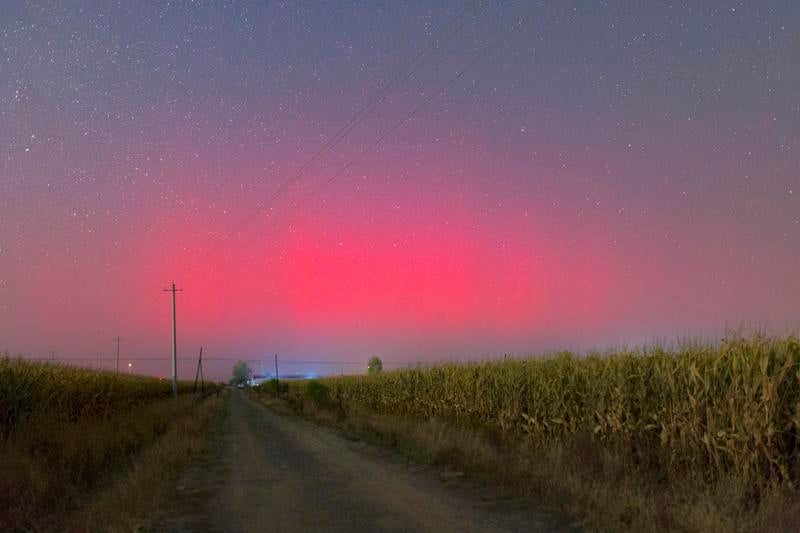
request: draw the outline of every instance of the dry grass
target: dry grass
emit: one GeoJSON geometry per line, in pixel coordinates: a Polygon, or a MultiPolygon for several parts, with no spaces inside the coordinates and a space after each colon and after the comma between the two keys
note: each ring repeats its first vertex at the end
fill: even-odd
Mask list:
{"type": "MultiPolygon", "coordinates": [[[[0,438],[9,435],[16,427],[40,416],[53,417],[72,422],[83,420],[107,418],[153,401],[170,397],[172,393],[170,381],[151,377],[117,374],[112,372],[91,370],[53,363],[27,361],[23,359],[9,358],[7,354],[0,354],[0,438]]],[[[191,392],[193,382],[179,382],[179,393],[184,394],[191,392]]],[[[208,388],[213,391],[217,385],[209,383],[208,388]]]]}
{"type": "Polygon", "coordinates": [[[653,349],[579,359],[562,354],[552,359],[491,363],[394,372],[376,376],[332,378],[315,385],[293,383],[287,400],[293,409],[341,426],[379,443],[394,446],[421,459],[487,477],[518,493],[563,510],[591,529],[631,531],[794,531],[800,520],[800,499],[796,490],[798,453],[796,439],[800,408],[800,345],[795,337],[780,339],[755,336],[719,344],[686,346],[674,352],[653,349]]]}
{"type": "MultiPolygon", "coordinates": [[[[139,468],[139,453],[153,453],[169,444],[168,435],[184,436],[190,448],[192,440],[187,428],[207,419],[197,416],[216,406],[216,398],[205,402],[197,396],[186,395],[177,400],[169,398],[170,389],[157,380],[146,378],[122,378],[113,374],[13,360],[0,360],[0,410],[4,422],[0,439],[0,530],[62,530],[71,524],[70,516],[87,505],[107,487],[132,468],[139,468]]],[[[157,488],[161,474],[152,472],[151,484],[157,488]]]]}
{"type": "Polygon", "coordinates": [[[800,521],[800,497],[790,486],[775,486],[764,490],[758,503],[752,501],[746,485],[732,477],[709,484],[695,479],[665,480],[596,444],[589,435],[579,435],[568,445],[536,449],[518,442],[503,441],[490,432],[466,428],[441,419],[423,420],[382,415],[359,408],[352,409],[344,417],[339,410],[321,406],[310,400],[281,404],[269,398],[262,398],[265,404],[279,411],[300,413],[316,422],[340,428],[352,436],[382,446],[394,448],[415,460],[462,472],[485,479],[515,494],[526,496],[538,507],[566,515],[578,525],[589,530],[650,532],[673,531],[700,532],[795,532],[800,521]]]}
{"type": "Polygon", "coordinates": [[[168,496],[181,470],[192,457],[197,457],[209,440],[209,428],[214,427],[222,412],[223,398],[214,397],[207,400],[190,413],[176,421],[165,435],[138,457],[132,467],[108,489],[104,490],[82,509],[68,518],[68,529],[72,531],[135,531],[152,525],[154,517],[158,517],[169,500],[168,496]]]}

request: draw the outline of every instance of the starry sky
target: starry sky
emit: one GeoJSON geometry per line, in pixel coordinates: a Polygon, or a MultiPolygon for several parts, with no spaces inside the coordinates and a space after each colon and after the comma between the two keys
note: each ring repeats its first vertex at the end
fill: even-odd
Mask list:
{"type": "Polygon", "coordinates": [[[8,0],[0,8],[0,350],[113,366],[114,336],[122,336],[122,357],[142,373],[166,375],[171,344],[169,282],[176,282],[181,377],[193,377],[193,358],[203,345],[207,373],[220,378],[230,371],[228,358],[269,359],[277,352],[287,372],[361,372],[358,363],[378,354],[388,364],[476,358],[640,343],[659,338],[719,335],[728,327],[798,328],[800,317],[800,3],[792,0],[469,2],[86,1],[60,3],[8,0]],[[347,123],[353,128],[331,145],[347,123]]]}

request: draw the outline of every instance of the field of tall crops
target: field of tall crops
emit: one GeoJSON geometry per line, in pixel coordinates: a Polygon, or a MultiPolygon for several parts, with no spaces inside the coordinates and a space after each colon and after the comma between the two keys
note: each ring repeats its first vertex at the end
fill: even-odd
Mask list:
{"type": "MultiPolygon", "coordinates": [[[[343,409],[358,405],[380,414],[423,419],[442,418],[468,427],[488,427],[535,447],[566,445],[579,434],[632,459],[636,463],[670,475],[697,474],[710,481],[732,474],[754,488],[798,479],[798,448],[800,444],[800,343],[794,335],[778,338],[755,335],[710,345],[697,344],[671,349],[653,347],[602,355],[579,357],[564,353],[540,359],[513,359],[475,364],[441,366],[388,372],[373,375],[337,377],[323,380],[331,399],[343,409]]],[[[293,384],[297,394],[303,384],[293,384]]]]}
{"type": "MultiPolygon", "coordinates": [[[[193,382],[179,383],[179,400],[172,399],[171,381],[154,378],[102,372],[60,365],[0,357],[0,500],[0,530],[24,531],[35,530],[57,531],[70,529],[74,517],[108,486],[131,469],[139,454],[156,446],[179,420],[194,419],[210,410],[209,404],[198,395],[190,394],[193,382]]],[[[148,479],[151,489],[160,488],[161,479],[148,479]]],[[[199,437],[188,436],[184,454],[199,437]]],[[[216,391],[216,384],[206,384],[206,391],[216,391]]],[[[156,453],[165,463],[167,455],[156,453]]],[[[110,514],[119,515],[118,507],[110,514]]]]}
{"type": "MultiPolygon", "coordinates": [[[[169,397],[172,393],[171,381],[155,378],[96,371],[67,366],[9,358],[0,358],[0,436],[7,435],[18,425],[29,419],[41,416],[56,417],[68,421],[76,421],[80,419],[101,419],[153,401],[169,397]]],[[[179,393],[191,392],[193,382],[179,382],[179,393]]]]}

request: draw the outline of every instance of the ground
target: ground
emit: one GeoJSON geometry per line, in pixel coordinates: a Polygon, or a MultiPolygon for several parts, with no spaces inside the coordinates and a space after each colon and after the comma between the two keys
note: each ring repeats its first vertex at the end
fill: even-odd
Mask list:
{"type": "Polygon", "coordinates": [[[318,426],[299,418],[279,415],[248,398],[242,391],[232,389],[226,408],[226,413],[206,453],[189,467],[180,480],[174,497],[168,502],[166,514],[152,527],[153,531],[259,531],[292,532],[321,531],[345,532],[434,531],[438,533],[453,531],[566,531],[570,528],[548,514],[531,509],[526,502],[505,496],[497,489],[454,473],[446,473],[428,466],[410,464],[394,452],[350,440],[331,429],[318,426]]]}

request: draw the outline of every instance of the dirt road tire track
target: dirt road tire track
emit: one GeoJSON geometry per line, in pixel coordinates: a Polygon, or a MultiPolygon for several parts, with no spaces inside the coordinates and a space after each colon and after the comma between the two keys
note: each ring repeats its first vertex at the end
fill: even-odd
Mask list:
{"type": "Polygon", "coordinates": [[[351,532],[446,531],[567,531],[550,516],[530,510],[490,489],[477,491],[460,481],[446,483],[430,468],[407,465],[394,454],[346,439],[334,431],[297,418],[280,416],[251,400],[239,390],[233,390],[228,400],[227,413],[209,450],[184,473],[165,517],[151,530],[156,531],[304,532],[311,531],[351,532]]]}

